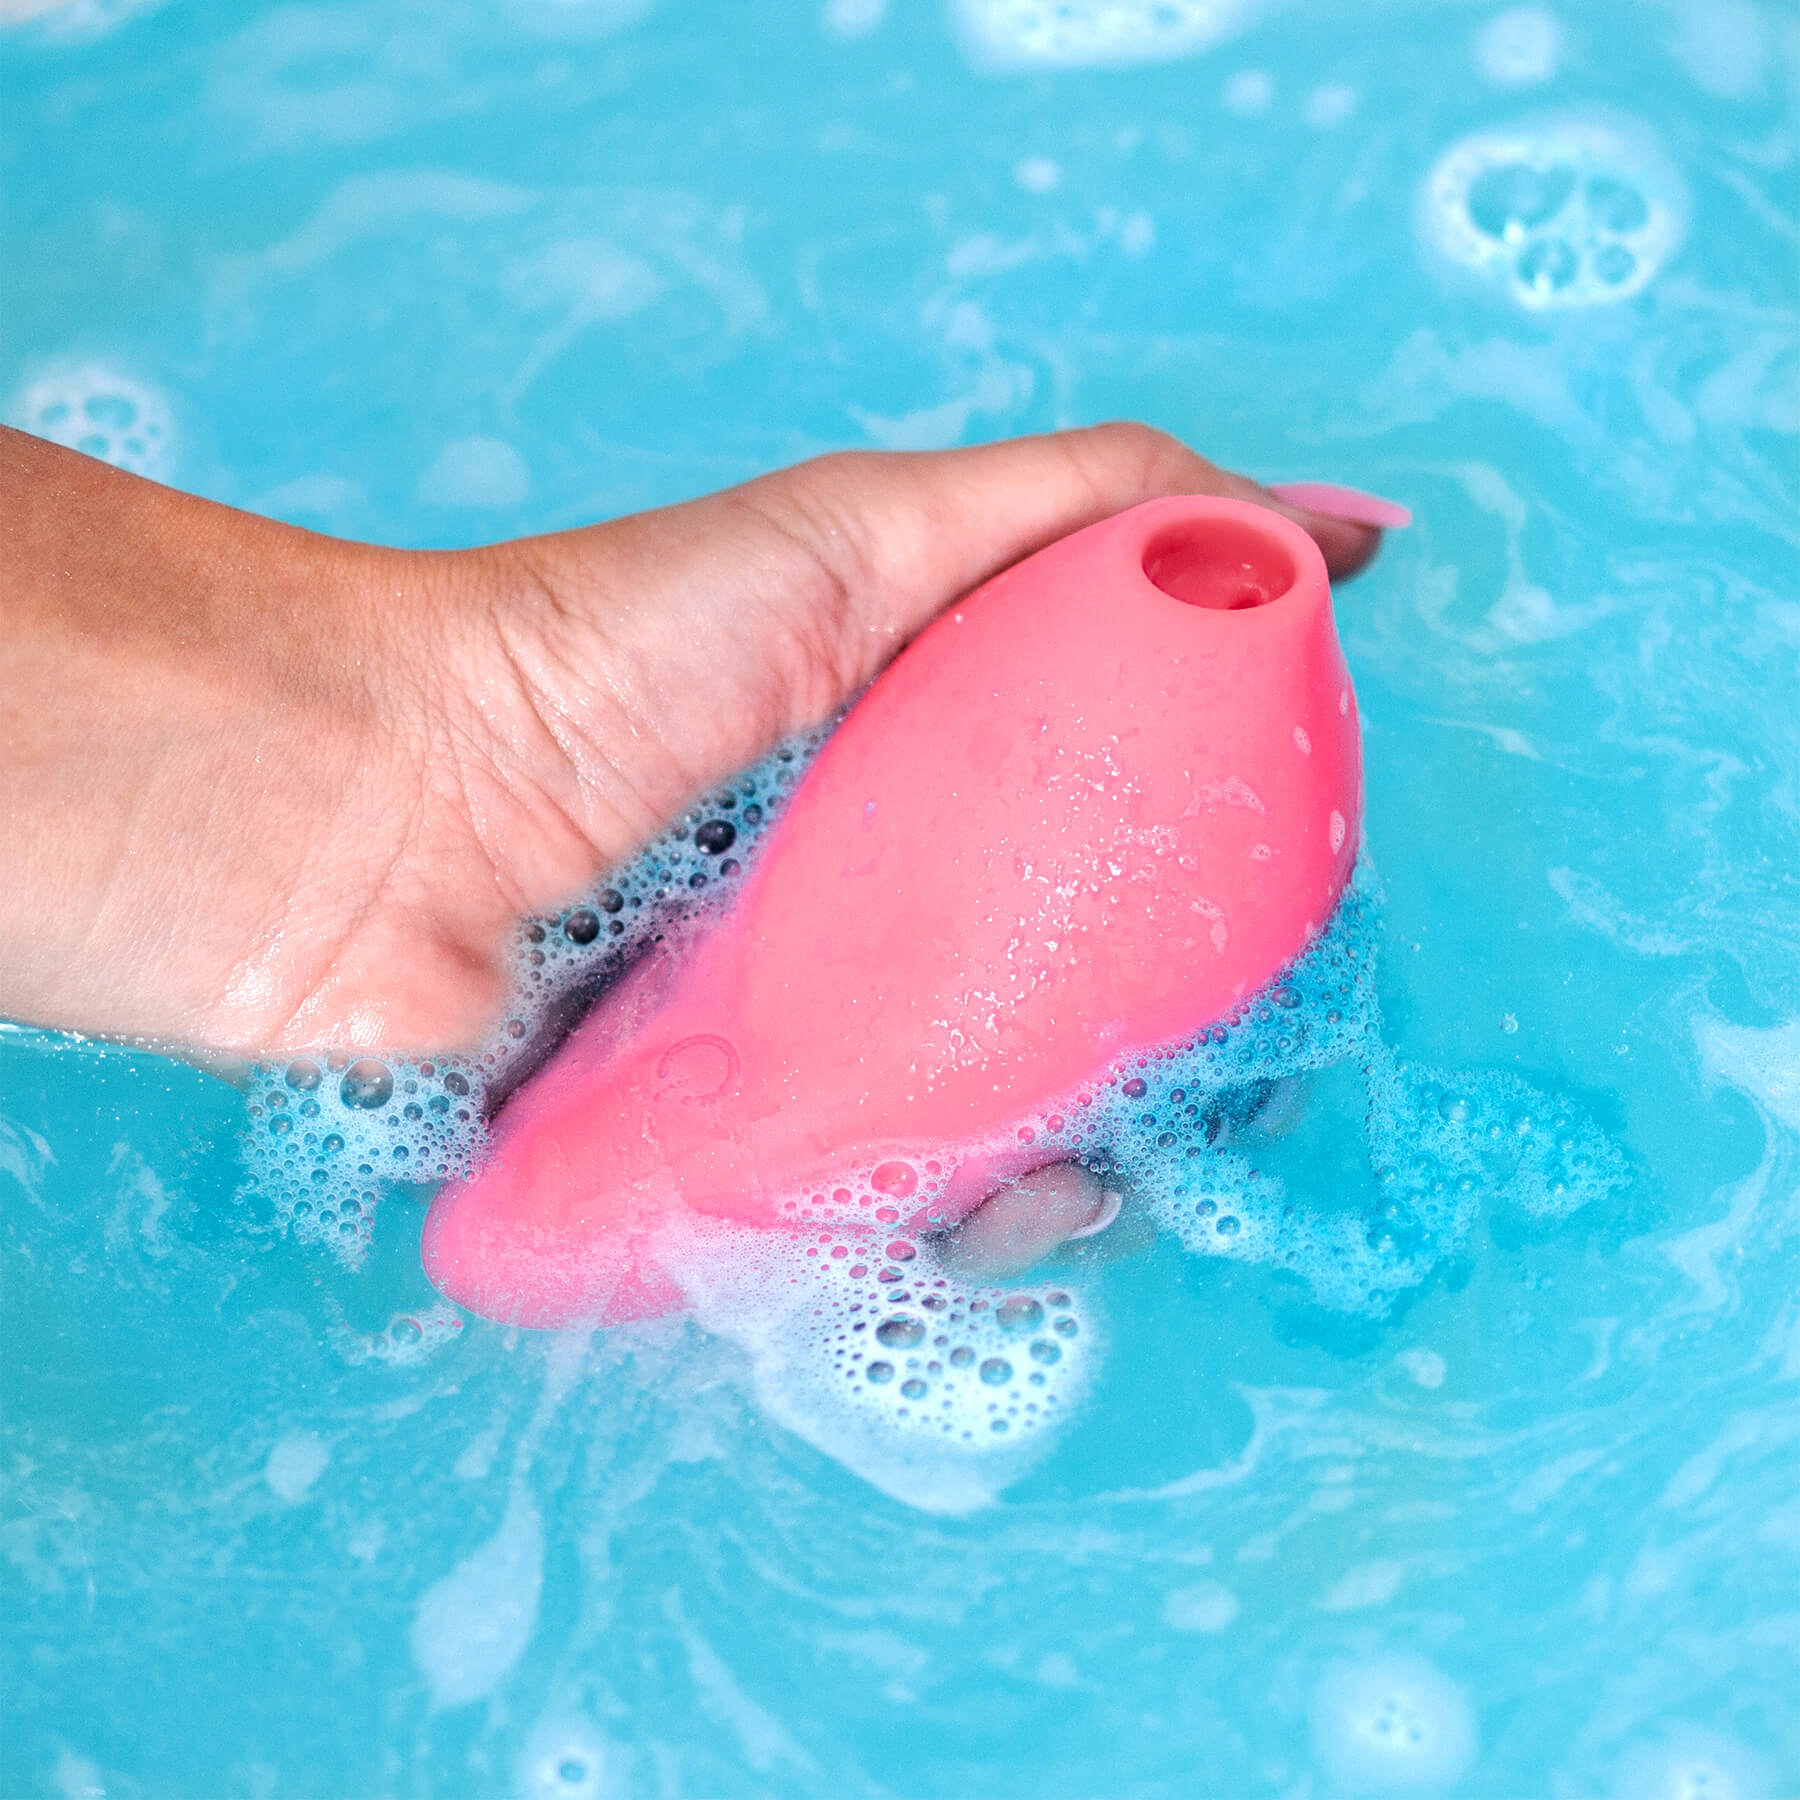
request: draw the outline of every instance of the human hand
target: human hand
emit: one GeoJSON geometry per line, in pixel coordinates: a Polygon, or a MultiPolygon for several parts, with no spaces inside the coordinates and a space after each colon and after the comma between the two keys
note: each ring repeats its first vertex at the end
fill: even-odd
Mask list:
{"type": "MultiPolygon", "coordinates": [[[[346,1044],[393,1050],[445,1050],[475,1041],[503,1003],[502,951],[513,920],[560,905],[668,822],[692,796],[838,708],[944,605],[1046,542],[1145,499],[1175,493],[1219,493],[1280,504],[1157,432],[1127,424],[929,455],[831,455],[686,504],[573,531],[456,553],[403,552],[331,540],[179,494],[17,432],[0,433],[4,609],[0,688],[8,749],[0,774],[10,867],[0,902],[0,1013],[50,1026],[247,1054],[346,1044]]],[[[1286,506],[1319,541],[1334,576],[1353,574],[1376,550],[1378,531],[1286,506]]]]}
{"type": "MultiPolygon", "coordinates": [[[[1285,503],[1146,427],[1117,425],[943,453],[831,455],[695,501],[566,533],[447,553],[399,551],[332,540],[176,493],[18,432],[0,432],[0,590],[6,610],[0,688],[8,751],[0,770],[10,867],[0,902],[0,1013],[46,1025],[224,1053],[271,1054],[324,1045],[446,1051],[478,1040],[503,1004],[503,948],[519,916],[556,908],[656,832],[692,798],[792,733],[829,717],[943,606],[1041,545],[1143,500],[1179,493],[1224,494],[1277,506],[1313,533],[1334,576],[1354,574],[1376,551],[1378,529],[1285,503]]],[[[1047,1172],[986,1208],[965,1253],[990,1269],[1027,1261],[1092,1218],[1104,1199],[1084,1172],[1047,1172]]]]}

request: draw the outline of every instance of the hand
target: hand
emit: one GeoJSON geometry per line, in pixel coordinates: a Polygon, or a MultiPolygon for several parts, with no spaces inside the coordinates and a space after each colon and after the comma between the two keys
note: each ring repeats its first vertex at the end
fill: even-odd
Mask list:
{"type": "MultiPolygon", "coordinates": [[[[692,796],[842,705],[941,607],[1042,544],[1142,500],[1192,491],[1279,502],[1157,432],[1121,425],[930,455],[831,455],[686,504],[570,532],[455,553],[406,552],[335,541],[177,493],[17,432],[0,432],[1,707],[7,743],[0,784],[10,866],[0,901],[0,1013],[50,1026],[247,1054],[332,1045],[444,1051],[476,1040],[502,1004],[501,950],[514,919],[563,904],[671,819],[692,796]]],[[[1335,576],[1355,572],[1376,550],[1377,530],[1280,505],[1315,535],[1335,576]]]]}

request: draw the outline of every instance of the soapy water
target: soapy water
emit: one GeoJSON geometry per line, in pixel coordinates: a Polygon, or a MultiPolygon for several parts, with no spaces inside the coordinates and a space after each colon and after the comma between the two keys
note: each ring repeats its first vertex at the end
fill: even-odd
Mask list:
{"type": "Polygon", "coordinates": [[[1255,14],[1251,0],[954,0],[954,23],[972,61],[979,67],[999,71],[1127,66],[1171,60],[1199,52],[1244,28],[1255,14]]]}
{"type": "Polygon", "coordinates": [[[27,380],[7,409],[7,421],[26,431],[134,473],[165,481],[173,472],[175,449],[174,415],[167,399],[148,385],[101,363],[69,362],[46,367],[27,380]]]}
{"type": "Polygon", "coordinates": [[[1419,226],[1424,243],[1448,268],[1473,274],[1525,310],[1542,312],[1615,303],[1640,294],[1684,241],[1689,214],[1685,183],[1644,125],[1608,115],[1578,115],[1532,119],[1476,132],[1451,145],[1435,162],[1420,187],[1419,226]]]}
{"type": "MultiPolygon", "coordinates": [[[[1125,1214],[1170,1234],[1192,1254],[1260,1265],[1331,1313],[1379,1321],[1462,1250],[1484,1208],[1555,1220],[1621,1187],[1628,1173],[1618,1149],[1569,1099],[1545,1095],[1510,1073],[1447,1073],[1403,1063],[1383,1040],[1376,982],[1378,891],[1366,855],[1325,930],[1273,984],[1186,1042],[1131,1054],[1015,1130],[1058,1160],[1078,1160],[1127,1197],[1125,1214]]],[[[1094,1385],[1105,1338],[1091,1269],[994,1287],[957,1276],[952,1222],[932,1206],[948,1172],[929,1161],[846,1168],[833,1190],[774,1199],[786,1228],[750,1228],[670,1208],[652,1247],[703,1328],[740,1346],[764,1411],[886,1491],[932,1511],[963,1512],[990,1500],[1036,1458],[1094,1385]]],[[[366,1256],[384,1193],[471,1175],[480,1165],[489,1120],[609,985],[648,952],[676,956],[729,902],[827,731],[791,743],[698,805],[584,901],[521,927],[514,947],[512,1015],[487,1045],[468,1056],[386,1060],[337,1052],[256,1067],[247,1104],[250,1183],[299,1240],[327,1247],[352,1269],[366,1256]]],[[[338,1352],[353,1361],[416,1362],[455,1335],[461,1320],[447,1304],[368,1335],[335,1329],[338,1352]]]]}
{"type": "Polygon", "coordinates": [[[1387,1656],[1365,1663],[1345,1663],[1328,1672],[1317,1685],[1311,1710],[1312,1735],[1317,1756],[1340,1794],[1439,1793],[1451,1787],[1476,1758],[1477,1736],[1473,1711],[1463,1690],[1430,1662],[1415,1656],[1387,1656]]]}

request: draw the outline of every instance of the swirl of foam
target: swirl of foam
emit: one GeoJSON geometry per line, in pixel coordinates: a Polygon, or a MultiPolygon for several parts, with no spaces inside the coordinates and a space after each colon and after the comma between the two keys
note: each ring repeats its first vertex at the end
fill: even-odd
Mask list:
{"type": "Polygon", "coordinates": [[[1682,177],[1644,125],[1607,116],[1559,115],[1479,130],[1445,149],[1421,183],[1418,225],[1425,246],[1445,268],[1474,274],[1524,310],[1540,312],[1611,304],[1641,293],[1686,238],[1689,202],[1682,177]]]}

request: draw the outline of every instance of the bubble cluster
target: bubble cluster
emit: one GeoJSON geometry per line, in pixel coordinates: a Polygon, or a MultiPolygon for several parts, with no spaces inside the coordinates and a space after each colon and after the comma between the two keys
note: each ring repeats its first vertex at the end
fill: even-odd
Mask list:
{"type": "MultiPolygon", "coordinates": [[[[1194,1253],[1271,1264],[1304,1280],[1314,1302],[1345,1313],[1384,1317],[1399,1294],[1417,1285],[1462,1247],[1482,1209],[1511,1207],[1538,1218],[1561,1216],[1622,1186],[1627,1168],[1615,1145],[1568,1101],[1551,1099],[1507,1073],[1455,1075],[1400,1063],[1379,1040],[1369,1040],[1345,1065],[1362,1101],[1360,1180],[1322,1196],[1263,1167],[1269,1149],[1214,1148],[1182,1173],[1151,1181],[1154,1216],[1194,1253]]],[[[1255,1147],[1255,1133],[1246,1132],[1236,1141],[1255,1147]]]]}
{"type": "Polygon", "coordinates": [[[175,438],[171,408],[165,398],[149,386],[99,363],[67,363],[44,370],[25,383],[9,408],[9,420],[23,430],[122,468],[155,479],[166,479],[173,469],[175,438]]]}
{"type": "Polygon", "coordinates": [[[1611,1800],[1774,1800],[1775,1789],[1764,1761],[1735,1739],[1683,1720],[1668,1724],[1653,1741],[1635,1744],[1620,1757],[1615,1780],[1607,1789],[1611,1800]]]}
{"type": "Polygon", "coordinates": [[[485,1140],[485,1121],[496,1105],[541,1063],[591,999],[648,948],[694,930],[734,890],[799,776],[828,733],[800,736],[690,809],[643,852],[563,913],[522,923],[510,950],[510,1013],[486,1044],[467,1055],[416,1059],[331,1051],[252,1067],[247,1084],[245,1148],[248,1182],[299,1239],[328,1246],[352,1267],[366,1254],[378,1202],[395,1185],[434,1183],[470,1174],[485,1140]]]}
{"type": "MultiPolygon", "coordinates": [[[[1383,1041],[1376,983],[1377,893],[1365,858],[1324,930],[1270,985],[1186,1040],[1132,1054],[1015,1126],[1018,1142],[1088,1166],[1193,1253],[1253,1263],[1298,1279],[1316,1305],[1377,1318],[1462,1246],[1483,1207],[1508,1205],[1534,1217],[1557,1217],[1623,1183],[1624,1159],[1570,1101],[1545,1097],[1511,1074],[1446,1074],[1402,1063],[1383,1041]]],[[[937,1206],[956,1174],[955,1153],[848,1162],[834,1185],[777,1202],[782,1232],[729,1226],[670,1207],[654,1252],[707,1328],[742,1345],[767,1412],[908,1503],[953,1513],[990,1500],[1042,1446],[1092,1380],[1098,1357],[1092,1298],[1067,1285],[984,1288],[957,1277],[947,1259],[953,1216],[937,1206]]],[[[512,1014],[484,1048],[466,1057],[408,1060],[334,1053],[256,1068],[248,1102],[251,1174],[296,1234],[359,1261],[385,1189],[469,1174],[484,1142],[484,1119],[544,1058],[599,993],[651,947],[673,955],[731,894],[824,734],[796,742],[693,807],[642,854],[556,917],[527,921],[514,944],[512,1014]]],[[[410,1314],[373,1335],[339,1331],[339,1349],[352,1360],[396,1362],[427,1354],[452,1328],[445,1319],[410,1314]]]]}
{"type": "Polygon", "coordinates": [[[378,1363],[400,1367],[421,1363],[459,1335],[465,1325],[462,1316],[450,1303],[439,1301],[426,1308],[394,1315],[382,1331],[359,1332],[342,1318],[336,1320],[328,1336],[341,1358],[349,1364],[378,1363]]]}
{"type": "Polygon", "coordinates": [[[960,1512],[987,1501],[1042,1450],[1051,1428],[1070,1415],[1092,1380],[1101,1338],[1091,1298],[1055,1281],[990,1287],[957,1278],[946,1266],[941,1233],[884,1240],[884,1231],[837,1229],[772,1233],[685,1219],[674,1221],[658,1253],[693,1302],[702,1324],[746,1348],[764,1407],[786,1426],[889,1492],[929,1511],[960,1512]]]}
{"type": "Polygon", "coordinates": [[[1311,1719],[1315,1757],[1341,1793],[1362,1794],[1438,1792],[1458,1780],[1474,1760],[1478,1748],[1475,1717],[1463,1689],[1430,1662],[1415,1656],[1395,1655],[1340,1666],[1325,1674],[1314,1691],[1311,1719]]]}
{"type": "Polygon", "coordinates": [[[1172,60],[1207,48],[1248,24],[1256,9],[1248,0],[956,0],[955,19],[959,34],[972,59],[985,68],[1002,69],[1117,67],[1172,60]]]}
{"type": "Polygon", "coordinates": [[[1609,118],[1564,116],[1478,131],[1446,149],[1427,175],[1421,191],[1420,227],[1429,248],[1448,265],[1477,274],[1521,307],[1537,312],[1620,302],[1641,292],[1684,240],[1688,200],[1681,176],[1642,126],[1609,118]]]}

